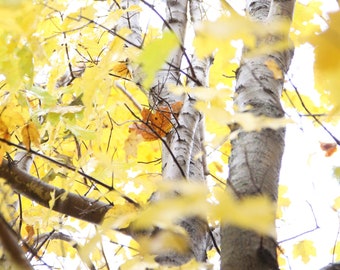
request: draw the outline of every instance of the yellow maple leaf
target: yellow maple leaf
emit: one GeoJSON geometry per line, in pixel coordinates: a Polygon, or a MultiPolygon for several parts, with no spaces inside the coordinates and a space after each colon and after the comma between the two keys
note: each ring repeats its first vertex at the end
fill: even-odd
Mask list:
{"type": "Polygon", "coordinates": [[[314,245],[314,242],[310,240],[304,240],[299,242],[293,246],[293,256],[294,258],[298,258],[301,257],[301,259],[305,264],[309,262],[311,258],[316,256],[316,249],[314,245]]]}
{"type": "Polygon", "coordinates": [[[37,147],[39,147],[40,143],[40,136],[38,130],[36,126],[33,122],[30,122],[24,126],[21,131],[22,139],[23,139],[23,143],[27,150],[30,150],[31,148],[31,144],[33,144],[37,147]]]}

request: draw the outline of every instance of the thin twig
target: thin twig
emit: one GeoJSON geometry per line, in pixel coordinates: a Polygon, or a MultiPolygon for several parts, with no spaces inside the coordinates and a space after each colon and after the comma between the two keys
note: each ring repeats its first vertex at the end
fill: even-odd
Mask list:
{"type": "Polygon", "coordinates": [[[300,102],[300,103],[305,110],[320,126],[327,132],[336,143],[338,145],[340,145],[340,140],[337,139],[322,123],[314,114],[312,114],[304,103],[304,102],[297,88],[289,78],[289,81],[294,89],[297,95],[300,102]]]}
{"type": "Polygon", "coordinates": [[[139,111],[142,111],[142,107],[138,102],[127,90],[127,89],[118,82],[116,80],[115,85],[116,87],[124,93],[133,104],[139,111]]]}

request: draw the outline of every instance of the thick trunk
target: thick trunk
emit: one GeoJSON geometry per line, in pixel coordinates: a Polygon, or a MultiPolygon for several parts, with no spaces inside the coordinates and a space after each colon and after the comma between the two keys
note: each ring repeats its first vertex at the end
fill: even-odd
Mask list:
{"type": "MultiPolygon", "coordinates": [[[[277,196],[279,173],[284,146],[284,129],[264,129],[258,132],[240,132],[237,138],[232,141],[232,151],[229,163],[229,175],[228,184],[238,197],[257,195],[263,194],[269,196],[275,203],[277,196]]],[[[280,69],[283,75],[288,69],[292,55],[288,49],[282,52],[272,52],[268,54],[249,58],[244,57],[237,73],[237,78],[234,103],[240,112],[250,112],[257,116],[262,115],[273,118],[284,117],[284,112],[280,103],[280,97],[284,82],[282,77],[275,75],[267,65],[268,61],[273,62],[280,69]]],[[[278,269],[276,251],[276,244],[275,239],[259,235],[254,232],[231,226],[223,226],[222,231],[221,258],[221,269],[225,270],[234,269],[245,270],[249,269],[260,270],[278,269]]],[[[274,20],[290,18],[293,11],[294,0],[282,1],[261,1],[248,1],[248,13],[253,19],[267,23],[274,20]]],[[[274,42],[289,38],[281,33],[279,36],[269,36],[263,40],[259,40],[259,44],[274,42]]]]}

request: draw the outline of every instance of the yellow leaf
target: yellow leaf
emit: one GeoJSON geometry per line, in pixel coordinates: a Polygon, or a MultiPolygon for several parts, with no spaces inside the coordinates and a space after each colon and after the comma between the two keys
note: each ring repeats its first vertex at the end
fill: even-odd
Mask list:
{"type": "Polygon", "coordinates": [[[334,199],[334,203],[333,206],[332,206],[335,211],[339,211],[340,207],[340,196],[339,196],[334,199]]]}
{"type": "Polygon", "coordinates": [[[133,258],[128,260],[123,264],[120,267],[121,270],[132,270],[151,269],[157,269],[159,268],[159,264],[156,262],[155,261],[153,256],[149,256],[146,255],[142,256],[136,256],[133,258]]]}
{"type": "Polygon", "coordinates": [[[162,66],[173,49],[174,50],[178,45],[178,41],[175,34],[171,32],[165,32],[162,38],[153,40],[148,44],[145,47],[137,60],[141,65],[146,75],[146,78],[144,82],[144,86],[148,89],[151,85],[153,81],[154,77],[156,73],[162,66]]]}
{"type": "Polygon", "coordinates": [[[130,158],[137,158],[138,146],[144,140],[141,134],[139,134],[133,130],[131,131],[130,132],[128,137],[125,141],[124,144],[125,158],[127,162],[129,159],[130,158]]]}
{"type": "MultiPolygon", "coordinates": [[[[197,26],[196,29],[198,36],[201,40],[210,40],[210,50],[213,46],[212,40],[217,43],[222,41],[226,42],[238,39],[242,39],[245,44],[252,54],[268,53],[270,51],[287,49],[289,45],[286,41],[284,42],[280,41],[270,44],[265,43],[260,46],[255,42],[261,37],[265,37],[269,35],[281,35],[287,32],[290,26],[290,22],[287,20],[277,20],[266,24],[249,20],[247,17],[236,14],[238,13],[234,13],[230,16],[222,16],[214,22],[206,21],[197,26]]],[[[208,44],[201,44],[201,47],[208,44]]]]}
{"type": "Polygon", "coordinates": [[[287,192],[289,187],[281,185],[279,187],[278,200],[277,204],[278,204],[277,210],[277,214],[276,214],[278,219],[282,218],[283,213],[282,212],[282,208],[284,207],[288,207],[291,203],[290,199],[286,197],[287,192]]]}
{"type": "Polygon", "coordinates": [[[289,123],[293,123],[294,122],[290,119],[282,118],[272,118],[264,116],[255,116],[251,113],[236,113],[233,117],[234,121],[232,121],[241,125],[244,131],[259,131],[264,128],[278,129],[284,127],[289,123]]]}
{"type": "Polygon", "coordinates": [[[253,230],[259,233],[269,235],[274,235],[275,233],[274,223],[275,219],[275,208],[274,204],[271,200],[266,197],[262,196],[258,196],[246,197],[244,199],[240,200],[235,199],[231,193],[227,192],[222,192],[220,191],[215,194],[216,199],[220,202],[218,204],[213,206],[209,212],[209,213],[213,219],[221,219],[223,223],[231,224],[237,226],[247,229],[253,230]]]}
{"type": "Polygon", "coordinates": [[[67,106],[57,105],[49,110],[50,113],[65,114],[69,113],[74,114],[80,112],[84,109],[84,106],[75,106],[77,105],[67,106]]]}
{"type": "Polygon", "coordinates": [[[271,59],[269,59],[265,61],[265,64],[270,71],[272,71],[275,80],[283,79],[283,73],[282,71],[275,60],[271,59]]]}
{"type": "Polygon", "coordinates": [[[338,240],[335,245],[335,246],[330,249],[330,253],[333,254],[333,252],[335,256],[334,257],[334,261],[339,261],[340,259],[340,243],[338,240]]]}
{"type": "Polygon", "coordinates": [[[137,241],[142,248],[140,253],[146,254],[144,253],[155,254],[161,254],[166,252],[170,250],[181,253],[185,253],[189,248],[188,244],[189,242],[185,234],[174,231],[168,230],[160,230],[151,236],[147,236],[137,237],[137,241]]]}
{"type": "Polygon", "coordinates": [[[301,257],[301,259],[305,264],[309,262],[311,258],[316,256],[316,249],[314,246],[314,242],[310,240],[304,240],[299,242],[293,246],[293,257],[296,258],[301,257]]]}
{"type": "Polygon", "coordinates": [[[40,136],[37,128],[33,122],[30,122],[22,128],[21,133],[23,141],[23,143],[25,146],[27,150],[31,150],[31,146],[32,142],[36,147],[39,147],[40,143],[40,136]]]}
{"type": "Polygon", "coordinates": [[[126,203],[122,205],[120,204],[116,204],[106,213],[103,225],[105,226],[108,225],[113,228],[125,228],[134,220],[137,215],[137,210],[133,205],[129,203],[126,203]]]}
{"type": "Polygon", "coordinates": [[[315,36],[309,40],[315,47],[315,63],[314,67],[316,87],[320,93],[324,94],[326,89],[329,93],[329,99],[333,108],[330,114],[330,116],[339,111],[340,107],[340,95],[338,89],[339,84],[340,86],[340,78],[339,74],[340,70],[340,64],[338,60],[340,57],[340,49],[338,45],[340,42],[340,31],[338,26],[340,25],[340,11],[328,15],[330,16],[329,24],[327,30],[318,35],[315,36]]]}
{"type": "Polygon", "coordinates": [[[146,229],[155,225],[161,228],[174,228],[174,224],[177,220],[186,216],[191,216],[195,215],[205,217],[209,208],[206,198],[207,198],[208,190],[205,185],[179,181],[175,181],[170,183],[162,183],[159,188],[160,195],[161,199],[153,203],[148,207],[142,211],[136,220],[133,224],[133,227],[137,229],[146,229]],[[182,195],[179,196],[174,196],[175,193],[182,195]]]}
{"type": "MultiPolygon", "coordinates": [[[[5,140],[8,141],[9,141],[10,137],[10,132],[9,134],[8,128],[4,121],[0,118],[0,138],[5,140]]],[[[3,157],[5,153],[9,148],[9,147],[6,143],[0,142],[0,164],[2,163],[3,157]]]]}
{"type": "Polygon", "coordinates": [[[310,1],[306,4],[301,3],[301,1],[297,1],[295,5],[293,18],[292,23],[292,30],[290,34],[292,39],[296,45],[302,44],[308,41],[309,37],[320,31],[320,25],[316,22],[315,17],[318,16],[322,17],[321,5],[322,7],[323,2],[319,0],[310,1]]]}
{"type": "Polygon", "coordinates": [[[340,167],[334,167],[333,170],[333,175],[339,182],[340,178],[340,167]]]}

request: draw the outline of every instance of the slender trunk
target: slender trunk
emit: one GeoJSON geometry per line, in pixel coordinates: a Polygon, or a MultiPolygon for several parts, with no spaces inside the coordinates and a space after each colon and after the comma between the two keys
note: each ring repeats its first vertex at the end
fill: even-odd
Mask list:
{"type": "MultiPolygon", "coordinates": [[[[277,130],[269,129],[264,129],[259,132],[240,132],[237,138],[232,141],[232,151],[229,163],[229,175],[228,184],[236,193],[237,197],[249,196],[263,194],[269,196],[275,203],[277,196],[279,173],[284,146],[284,138],[285,130],[282,128],[277,130]]],[[[288,70],[292,55],[289,49],[281,52],[271,52],[267,54],[248,58],[244,56],[238,69],[234,103],[240,112],[250,112],[257,116],[262,115],[273,118],[279,118],[285,115],[280,103],[280,98],[284,82],[283,77],[277,76],[267,66],[268,61],[272,61],[280,69],[283,74],[288,70]]],[[[276,250],[276,239],[259,235],[254,232],[231,226],[224,226],[222,230],[221,259],[221,270],[234,269],[245,270],[249,269],[256,270],[278,269],[276,250]]],[[[295,0],[280,1],[276,0],[250,0],[247,6],[250,17],[264,24],[281,19],[291,19],[295,0]]],[[[264,39],[258,41],[259,46],[264,43],[268,44],[284,40],[288,40],[287,33],[275,36],[269,35],[264,39]]]]}
{"type": "MultiPolygon", "coordinates": [[[[185,52],[181,46],[171,54],[167,60],[167,64],[157,73],[154,83],[151,89],[150,104],[156,108],[159,106],[167,106],[179,101],[183,102],[183,106],[173,129],[167,136],[163,145],[162,154],[162,172],[164,180],[173,181],[177,181],[187,179],[191,181],[205,182],[204,164],[205,160],[204,156],[197,158],[200,153],[204,153],[203,138],[204,140],[203,118],[201,114],[194,108],[195,98],[188,95],[177,96],[169,91],[169,86],[174,85],[181,85],[180,76],[180,70],[183,56],[185,52]]],[[[187,231],[190,241],[189,246],[190,250],[185,254],[178,254],[170,251],[157,257],[157,261],[162,264],[175,265],[180,265],[185,263],[193,257],[198,261],[206,261],[207,234],[208,226],[206,221],[196,217],[187,217],[178,222],[187,231]]],[[[177,36],[180,44],[183,44],[185,37],[188,9],[192,20],[200,20],[197,10],[200,4],[198,0],[186,1],[181,1],[167,0],[167,14],[165,26],[171,29],[177,36]]],[[[202,61],[194,60],[190,62],[190,69],[189,73],[193,80],[188,80],[187,85],[193,87],[200,85],[206,85],[207,74],[210,65],[209,61],[202,61]]]]}

